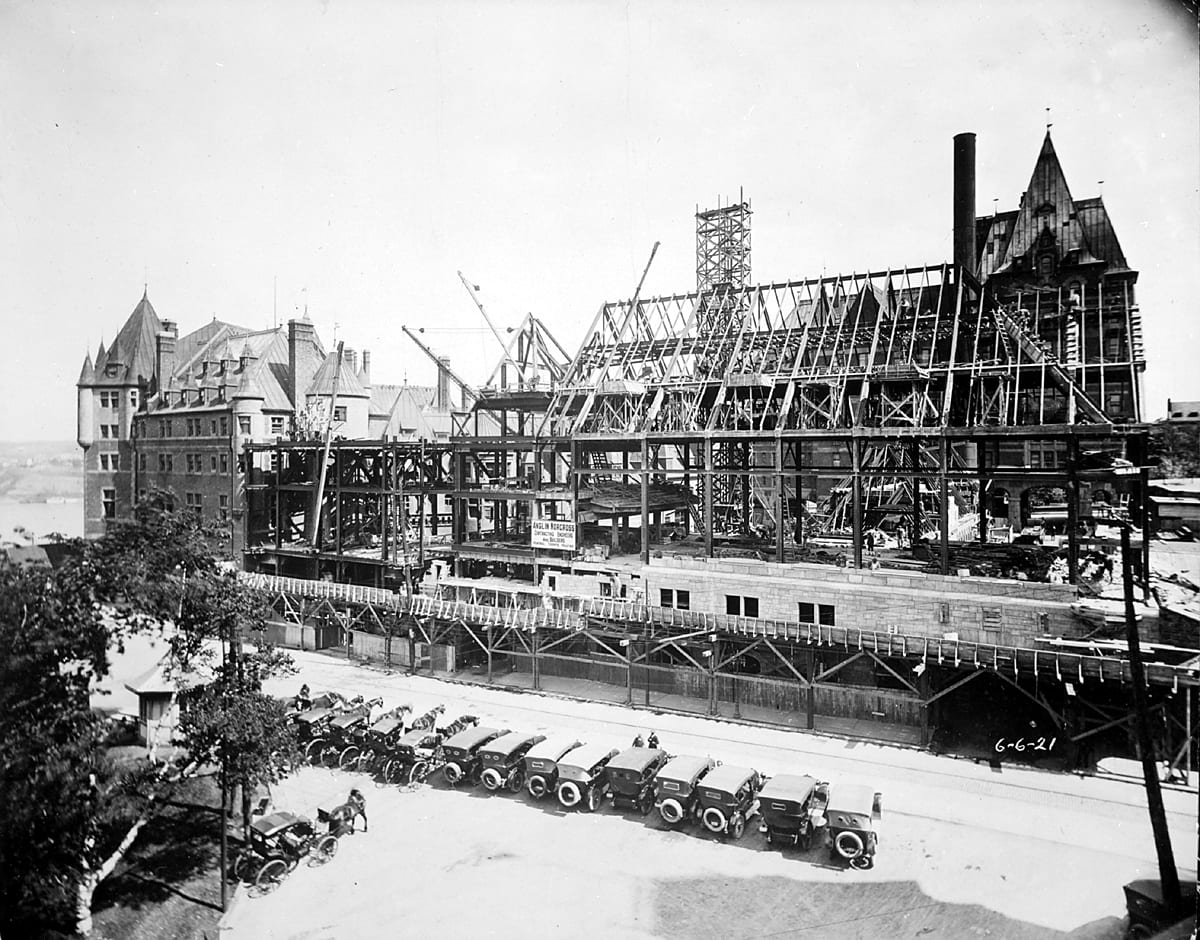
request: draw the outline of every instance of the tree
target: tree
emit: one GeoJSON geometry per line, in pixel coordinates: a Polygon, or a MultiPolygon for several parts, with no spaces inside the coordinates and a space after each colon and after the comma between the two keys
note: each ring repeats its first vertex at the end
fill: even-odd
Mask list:
{"type": "Polygon", "coordinates": [[[290,757],[282,709],[260,693],[263,679],[290,662],[265,644],[243,652],[242,639],[262,630],[266,610],[261,596],[246,587],[218,556],[222,535],[186,511],[176,510],[170,493],[155,492],[139,503],[133,520],[114,522],[104,537],[93,542],[71,541],[67,560],[56,570],[0,566],[0,755],[0,935],[31,935],[37,925],[71,926],[80,890],[108,848],[107,831],[137,806],[137,793],[103,756],[104,722],[90,710],[90,687],[109,672],[109,651],[133,631],[156,631],[169,639],[172,663],[182,671],[213,664],[224,647],[230,652],[212,684],[196,693],[197,714],[184,722],[184,747],[194,747],[200,760],[217,760],[246,787],[275,780],[290,757]]]}
{"type": "Polygon", "coordinates": [[[1150,462],[1158,464],[1150,471],[1153,478],[1188,478],[1200,476],[1200,427],[1193,425],[1181,425],[1168,422],[1160,422],[1151,428],[1149,444],[1150,462]]]}

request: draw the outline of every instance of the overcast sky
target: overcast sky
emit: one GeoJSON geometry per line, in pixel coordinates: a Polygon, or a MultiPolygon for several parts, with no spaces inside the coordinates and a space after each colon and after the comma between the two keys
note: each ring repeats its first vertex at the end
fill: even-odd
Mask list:
{"type": "Polygon", "coordinates": [[[763,282],[949,260],[951,253],[952,135],[977,133],[979,213],[1014,207],[1030,176],[1048,122],[1074,197],[1102,194],[1139,285],[1147,352],[1147,417],[1161,417],[1168,397],[1200,399],[1196,279],[1200,247],[1200,92],[1195,19],[1179,3],[1096,0],[1073,2],[595,2],[57,2],[0,0],[0,305],[6,328],[0,355],[0,439],[72,439],[76,381],[85,352],[111,340],[141,296],[145,279],[156,311],[188,332],[212,317],[259,329],[308,309],[323,339],[372,349],[375,380],[431,383],[434,369],[398,328],[425,326],[425,339],[473,381],[485,378],[499,351],[455,274],[460,268],[479,286],[490,314],[512,325],[531,310],[573,351],[601,302],[630,296],[655,240],[661,242],[644,294],[685,292],[694,288],[694,211],[744,192],[753,204],[753,276],[763,282]]]}

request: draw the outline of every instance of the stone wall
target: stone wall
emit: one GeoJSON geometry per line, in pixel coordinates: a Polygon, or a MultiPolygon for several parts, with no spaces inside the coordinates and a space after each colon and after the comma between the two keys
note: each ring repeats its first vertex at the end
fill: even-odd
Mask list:
{"type": "Polygon", "coordinates": [[[820,604],[832,608],[836,626],[934,636],[955,633],[963,640],[1025,647],[1036,635],[1079,636],[1082,628],[1069,606],[1078,597],[1073,586],[995,579],[955,577],[906,572],[857,570],[810,564],[780,564],[755,560],[661,557],[643,569],[648,599],[657,604],[661,589],[690,591],[690,610],[727,613],[726,596],[757,599],[759,618],[798,621],[801,603],[813,604],[819,621],[820,604]]]}

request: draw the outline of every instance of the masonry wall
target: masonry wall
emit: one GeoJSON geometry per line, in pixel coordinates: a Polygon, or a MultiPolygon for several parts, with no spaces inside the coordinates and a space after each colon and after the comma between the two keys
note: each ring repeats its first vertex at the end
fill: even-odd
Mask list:
{"type": "Polygon", "coordinates": [[[1028,646],[1034,637],[1045,634],[1068,636],[1080,635],[1083,629],[1070,608],[1077,595],[1073,586],[978,578],[963,578],[890,571],[867,571],[806,564],[780,564],[750,560],[662,557],[642,569],[649,603],[658,604],[661,589],[689,591],[690,610],[726,613],[726,596],[757,599],[759,618],[799,621],[801,602],[832,607],[836,626],[881,631],[894,627],[897,633],[935,636],[956,632],[963,641],[1028,646]]]}

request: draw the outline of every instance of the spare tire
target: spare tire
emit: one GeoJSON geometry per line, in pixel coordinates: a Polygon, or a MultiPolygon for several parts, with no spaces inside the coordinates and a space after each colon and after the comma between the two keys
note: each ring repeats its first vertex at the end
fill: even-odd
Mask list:
{"type": "Polygon", "coordinates": [[[498,790],[503,786],[504,780],[500,773],[494,768],[489,767],[482,772],[482,782],[489,791],[494,791],[498,790]]]}
{"type": "Polygon", "coordinates": [[[705,827],[710,831],[718,834],[724,831],[727,824],[727,820],[723,812],[719,809],[715,807],[708,807],[703,812],[702,817],[702,821],[705,827]]]}
{"type": "Polygon", "coordinates": [[[567,808],[571,808],[577,805],[582,798],[582,794],[579,785],[572,781],[565,781],[559,784],[557,793],[560,803],[567,808]]]}
{"type": "Polygon", "coordinates": [[[663,801],[659,807],[659,811],[663,820],[669,824],[674,825],[682,821],[684,814],[683,806],[676,800],[672,798],[668,798],[663,801]]]}
{"type": "Polygon", "coordinates": [[[847,860],[853,860],[863,853],[864,849],[863,839],[857,832],[846,830],[841,832],[835,837],[834,846],[838,855],[847,860]]]}
{"type": "Polygon", "coordinates": [[[447,781],[452,785],[459,783],[464,778],[464,773],[462,767],[454,762],[450,762],[445,765],[444,774],[447,781]]]}
{"type": "Polygon", "coordinates": [[[547,781],[542,775],[533,775],[528,779],[527,786],[528,791],[532,797],[539,800],[545,797],[551,789],[547,781]]]}

